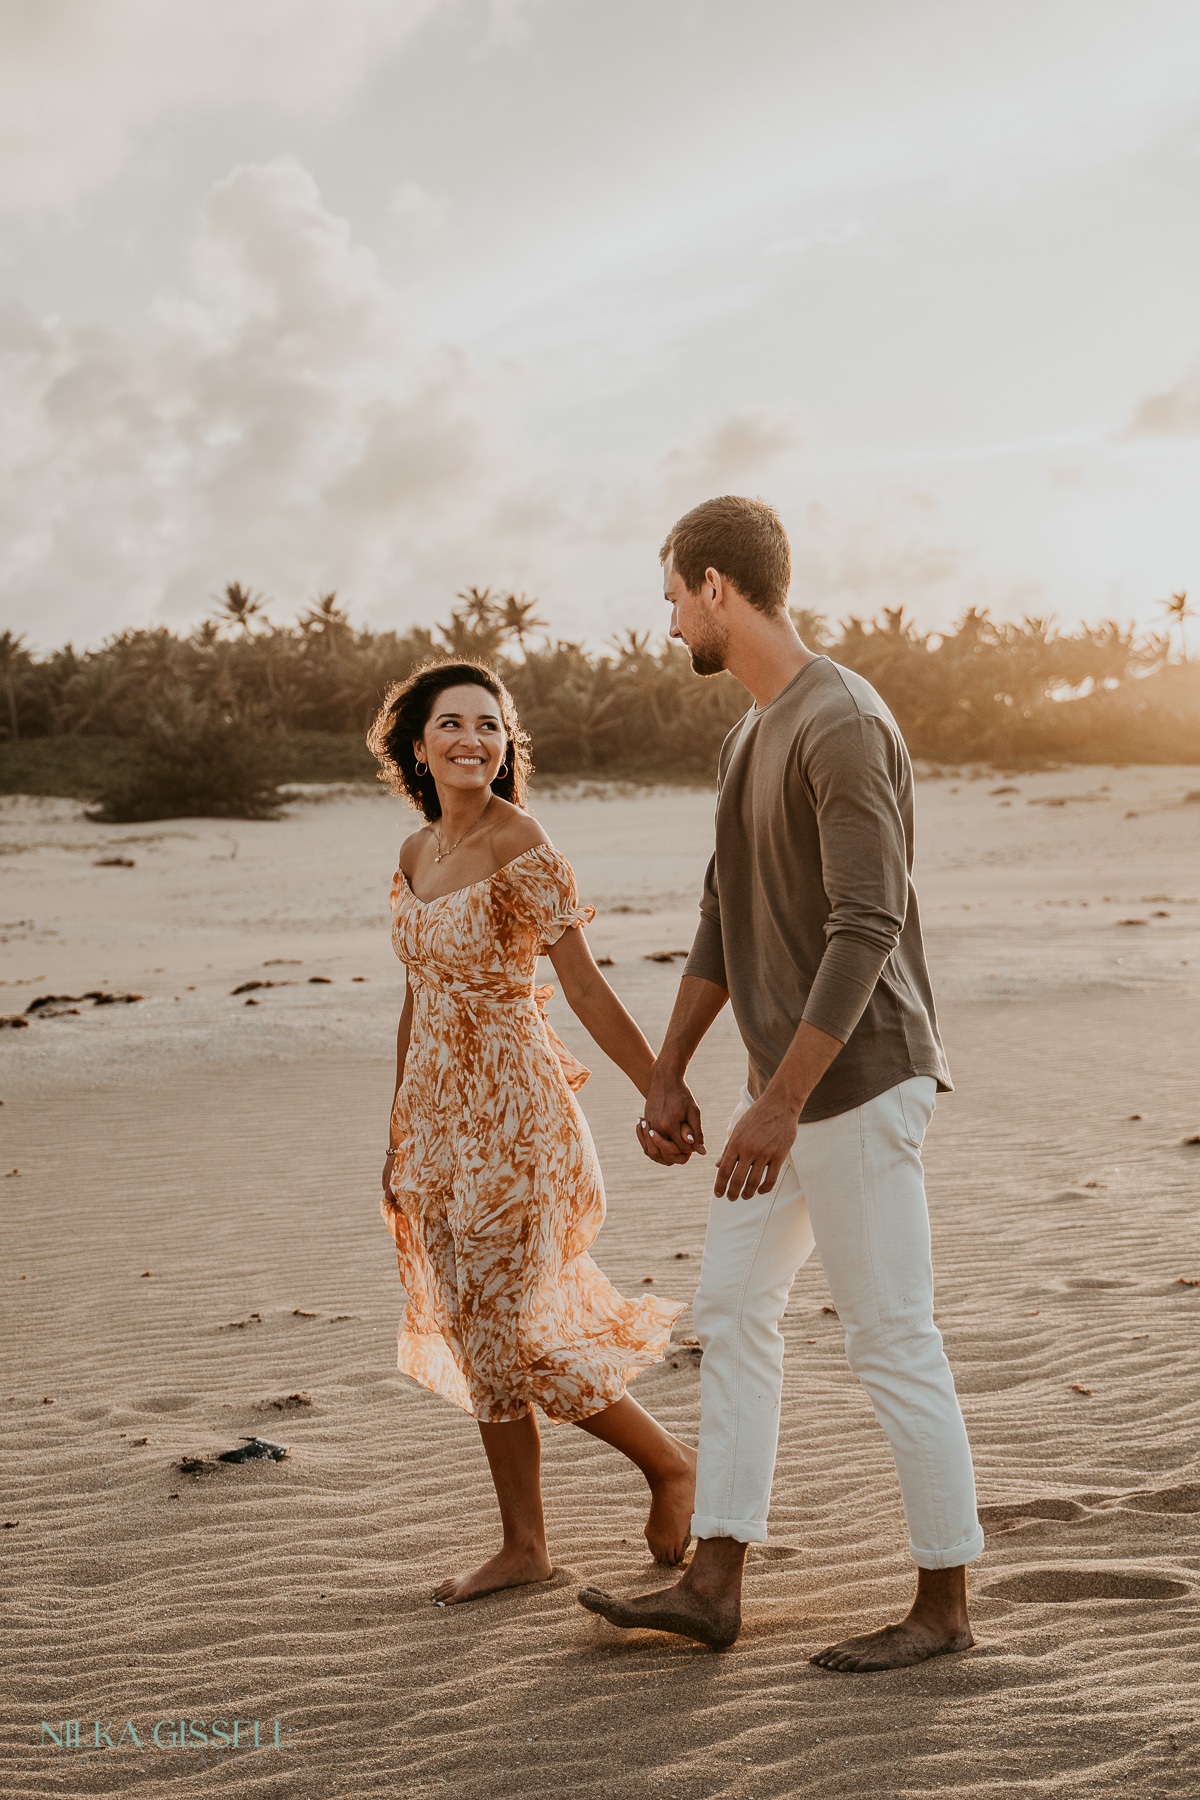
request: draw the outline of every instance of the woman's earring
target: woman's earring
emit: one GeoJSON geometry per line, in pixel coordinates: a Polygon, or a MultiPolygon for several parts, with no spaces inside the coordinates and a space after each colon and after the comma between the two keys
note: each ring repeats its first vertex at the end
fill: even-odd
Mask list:
{"type": "Polygon", "coordinates": [[[508,767],[507,760],[505,760],[504,764],[499,768],[495,779],[500,779],[508,774],[508,767]]]}
{"type": "Polygon", "coordinates": [[[415,759],[414,765],[418,778],[423,778],[428,772],[428,763],[423,763],[415,759]]]}

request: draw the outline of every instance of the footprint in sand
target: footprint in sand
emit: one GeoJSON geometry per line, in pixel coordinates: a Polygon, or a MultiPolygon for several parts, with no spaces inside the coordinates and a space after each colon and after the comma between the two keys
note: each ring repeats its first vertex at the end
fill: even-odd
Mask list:
{"type": "Polygon", "coordinates": [[[995,1531],[1012,1529],[1029,1521],[1073,1522],[1087,1517],[1087,1509],[1076,1501],[1042,1496],[1026,1502],[993,1504],[979,1507],[978,1514],[981,1524],[995,1531]]]}
{"type": "Polygon", "coordinates": [[[183,1411],[195,1404],[196,1396],[190,1394],[168,1393],[150,1396],[136,1403],[139,1411],[153,1413],[159,1415],[167,1415],[183,1411]]]}
{"type": "Polygon", "coordinates": [[[1200,1513],[1200,1484],[1187,1484],[1173,1488],[1147,1491],[1123,1496],[1120,1501],[1121,1507],[1148,1513],[1160,1513],[1183,1514],[1200,1513]]]}
{"type": "Polygon", "coordinates": [[[1200,1514],[1200,1482],[1170,1488],[1146,1490],[1125,1494],[1089,1493],[1076,1498],[1039,1497],[1023,1502],[1002,1503],[980,1506],[977,1511],[981,1524],[993,1533],[1008,1531],[1036,1521],[1070,1523],[1092,1516],[1093,1509],[1102,1507],[1105,1511],[1124,1510],[1158,1514],[1200,1514]]]}
{"type": "Polygon", "coordinates": [[[758,1544],[751,1547],[747,1566],[749,1572],[763,1574],[784,1572],[791,1561],[801,1554],[799,1547],[780,1544],[758,1544]]]}
{"type": "Polygon", "coordinates": [[[1046,1568],[1026,1571],[988,1584],[982,1591],[991,1597],[1037,1604],[1083,1603],[1098,1600],[1160,1600],[1180,1597],[1193,1592],[1188,1583],[1144,1571],[1046,1568]]]}

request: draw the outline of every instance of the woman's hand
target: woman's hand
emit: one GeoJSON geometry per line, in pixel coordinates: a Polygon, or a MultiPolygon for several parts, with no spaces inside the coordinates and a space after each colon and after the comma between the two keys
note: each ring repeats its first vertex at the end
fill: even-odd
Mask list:
{"type": "Polygon", "coordinates": [[[385,1202],[390,1204],[392,1200],[391,1178],[396,1165],[395,1153],[391,1153],[384,1160],[382,1175],[382,1185],[385,1202]]]}
{"type": "Polygon", "coordinates": [[[687,1163],[692,1154],[705,1155],[700,1109],[682,1077],[672,1077],[663,1065],[656,1063],[637,1130],[638,1139],[644,1153],[651,1159],[665,1166],[687,1163]]]}

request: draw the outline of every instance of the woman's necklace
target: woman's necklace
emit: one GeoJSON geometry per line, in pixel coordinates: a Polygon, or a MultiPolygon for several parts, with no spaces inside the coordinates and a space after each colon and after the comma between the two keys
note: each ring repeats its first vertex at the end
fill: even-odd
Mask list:
{"type": "Polygon", "coordinates": [[[490,796],[478,819],[452,844],[448,848],[443,846],[443,842],[440,830],[435,827],[435,837],[439,847],[438,851],[435,855],[435,864],[439,863],[456,850],[481,824],[491,804],[490,796]]]}

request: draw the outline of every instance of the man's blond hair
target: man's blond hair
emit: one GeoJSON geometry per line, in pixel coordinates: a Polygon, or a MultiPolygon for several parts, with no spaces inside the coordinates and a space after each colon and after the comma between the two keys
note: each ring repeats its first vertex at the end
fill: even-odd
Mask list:
{"type": "Polygon", "coordinates": [[[764,500],[728,495],[705,501],[681,517],[670,530],[659,554],[664,565],[669,555],[689,591],[695,594],[703,583],[705,570],[710,566],[727,579],[751,604],[767,615],[784,610],[791,579],[790,546],[777,512],[764,500]]]}

